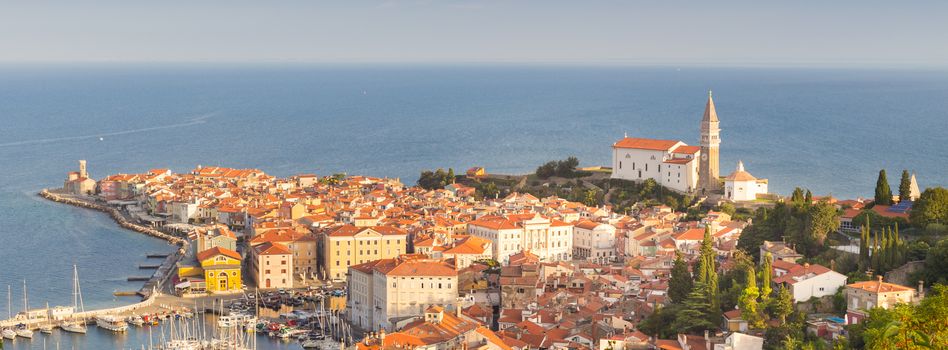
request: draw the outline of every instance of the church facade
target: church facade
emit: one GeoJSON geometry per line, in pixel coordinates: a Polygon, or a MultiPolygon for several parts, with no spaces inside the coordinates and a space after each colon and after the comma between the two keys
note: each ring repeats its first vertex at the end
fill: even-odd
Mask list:
{"type": "Polygon", "coordinates": [[[720,189],[719,165],[720,127],[710,92],[700,127],[700,146],[690,146],[681,141],[671,140],[662,140],[626,137],[613,144],[612,171],[611,178],[639,181],[651,179],[664,186],[685,193],[708,192],[720,189]]]}

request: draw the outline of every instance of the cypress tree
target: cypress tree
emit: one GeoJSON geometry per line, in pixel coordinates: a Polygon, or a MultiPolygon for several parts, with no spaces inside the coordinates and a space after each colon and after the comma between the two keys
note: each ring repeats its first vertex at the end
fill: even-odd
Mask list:
{"type": "Polygon", "coordinates": [[[688,333],[697,334],[705,330],[713,328],[718,318],[711,319],[715,314],[711,305],[706,298],[707,288],[703,283],[697,282],[692,290],[682,304],[682,308],[676,315],[671,327],[680,333],[688,333]]]}
{"type": "Polygon", "coordinates": [[[760,292],[761,299],[765,304],[769,299],[772,292],[771,282],[772,278],[772,262],[773,258],[771,253],[767,252],[764,257],[763,263],[761,267],[760,276],[761,285],[760,292]]]}
{"type": "Polygon", "coordinates": [[[911,196],[911,176],[907,170],[903,170],[900,181],[899,188],[899,193],[900,201],[910,200],[911,196]]]}
{"type": "Polygon", "coordinates": [[[792,193],[791,198],[791,202],[794,203],[802,203],[804,199],[804,195],[802,189],[798,187],[796,187],[792,193]]]}
{"type": "Polygon", "coordinates": [[[892,193],[887,178],[885,169],[881,169],[879,173],[876,186],[875,193],[875,199],[874,204],[883,205],[892,205],[892,193]]]}
{"type": "Polygon", "coordinates": [[[669,283],[668,294],[671,301],[676,304],[683,303],[693,288],[693,278],[688,270],[688,264],[684,261],[680,252],[676,251],[676,259],[672,268],[669,283]]]}
{"type": "Polygon", "coordinates": [[[808,204],[812,202],[813,197],[811,191],[808,189],[807,188],[804,198],[804,202],[808,204]]]}
{"type": "Polygon", "coordinates": [[[889,269],[891,265],[891,245],[889,237],[890,235],[890,231],[889,227],[884,227],[881,234],[880,251],[880,265],[879,269],[881,273],[889,269]]]}
{"type": "Polygon", "coordinates": [[[748,322],[748,327],[759,328],[763,327],[763,322],[758,305],[757,299],[760,296],[756,281],[755,274],[753,267],[749,267],[746,272],[747,283],[738,301],[739,308],[741,311],[741,318],[748,322]]]}
{"type": "Polygon", "coordinates": [[[879,241],[878,232],[874,232],[872,235],[871,260],[871,266],[873,270],[878,271],[880,263],[879,252],[879,241]]]}
{"type": "Polygon", "coordinates": [[[870,251],[869,245],[870,233],[868,223],[863,225],[860,232],[860,265],[863,270],[870,266],[870,251]]]}
{"type": "Polygon", "coordinates": [[[706,226],[704,237],[700,251],[698,276],[697,280],[705,286],[707,299],[713,307],[717,307],[718,303],[717,297],[718,291],[718,277],[716,269],[715,254],[713,250],[711,235],[710,226],[706,226]]]}

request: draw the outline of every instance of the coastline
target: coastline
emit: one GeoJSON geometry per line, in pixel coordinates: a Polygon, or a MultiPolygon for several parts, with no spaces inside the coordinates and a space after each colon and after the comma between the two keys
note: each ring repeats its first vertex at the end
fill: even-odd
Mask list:
{"type": "Polygon", "coordinates": [[[79,199],[53,192],[45,188],[37,194],[41,197],[50,201],[82,208],[99,211],[108,214],[119,227],[160,239],[177,246],[176,250],[167,256],[160,266],[143,285],[136,294],[144,300],[150,299],[153,294],[161,290],[171,275],[173,268],[178,261],[186,255],[190,243],[185,239],[162,232],[154,228],[145,226],[129,221],[121,211],[115,208],[88,200],[79,199]]]}

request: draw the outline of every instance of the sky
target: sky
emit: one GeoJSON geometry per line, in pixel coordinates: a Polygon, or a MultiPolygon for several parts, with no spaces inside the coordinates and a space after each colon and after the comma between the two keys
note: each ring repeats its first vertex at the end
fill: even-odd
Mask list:
{"type": "Polygon", "coordinates": [[[0,2],[0,62],[233,62],[416,63],[532,63],[738,65],[948,67],[948,1],[809,0],[795,1],[554,1],[427,1],[421,0],[387,1],[352,0],[348,1],[215,1],[125,1],[9,1],[0,2]]]}

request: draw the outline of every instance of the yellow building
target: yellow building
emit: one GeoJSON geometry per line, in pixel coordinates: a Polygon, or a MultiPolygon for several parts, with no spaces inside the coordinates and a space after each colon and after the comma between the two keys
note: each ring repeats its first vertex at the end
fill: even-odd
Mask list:
{"type": "Polygon", "coordinates": [[[232,292],[242,290],[241,269],[241,256],[236,252],[225,248],[216,247],[199,252],[197,258],[203,271],[207,292],[232,292]]]}
{"type": "Polygon", "coordinates": [[[393,258],[406,253],[407,239],[407,232],[401,229],[389,226],[361,227],[350,225],[344,225],[333,230],[326,235],[323,246],[323,265],[330,279],[345,279],[349,266],[360,264],[381,259],[393,258]]]}

